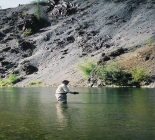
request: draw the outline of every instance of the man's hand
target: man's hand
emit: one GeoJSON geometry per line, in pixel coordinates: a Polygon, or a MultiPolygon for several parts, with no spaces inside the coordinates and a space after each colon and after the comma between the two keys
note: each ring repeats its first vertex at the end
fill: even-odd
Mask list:
{"type": "Polygon", "coordinates": [[[73,94],[79,94],[79,92],[73,92],[73,94]]]}

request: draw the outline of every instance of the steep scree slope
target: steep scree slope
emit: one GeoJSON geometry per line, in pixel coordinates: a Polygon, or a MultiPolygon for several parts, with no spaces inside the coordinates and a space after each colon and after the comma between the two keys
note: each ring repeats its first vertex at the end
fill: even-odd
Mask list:
{"type": "Polygon", "coordinates": [[[25,27],[25,16],[36,13],[36,6],[31,4],[18,6],[17,8],[13,8],[0,10],[0,55],[0,75],[3,79],[5,77],[10,73],[15,73],[19,75],[23,75],[25,79],[16,85],[23,86],[32,81],[41,81],[45,87],[50,85],[55,86],[60,83],[63,79],[67,79],[71,81],[70,84],[73,86],[84,86],[86,83],[82,73],[77,70],[76,66],[85,59],[97,62],[102,54],[106,54],[119,48],[129,49],[135,46],[141,47],[149,38],[154,39],[155,29],[155,2],[151,0],[88,0],[65,0],[73,6],[73,9],[66,11],[60,10],[63,4],[67,2],[60,2],[52,7],[48,4],[44,4],[40,5],[41,16],[44,20],[39,23],[37,30],[28,36],[22,36],[23,32],[23,27],[25,27]]]}

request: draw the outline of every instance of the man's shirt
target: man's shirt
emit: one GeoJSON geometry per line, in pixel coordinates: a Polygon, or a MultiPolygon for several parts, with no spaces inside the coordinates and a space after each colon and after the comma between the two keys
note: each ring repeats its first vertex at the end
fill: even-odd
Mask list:
{"type": "Polygon", "coordinates": [[[67,85],[63,84],[61,84],[61,86],[60,84],[56,90],[56,93],[68,93],[66,92],[73,93],[68,89],[67,85]]]}

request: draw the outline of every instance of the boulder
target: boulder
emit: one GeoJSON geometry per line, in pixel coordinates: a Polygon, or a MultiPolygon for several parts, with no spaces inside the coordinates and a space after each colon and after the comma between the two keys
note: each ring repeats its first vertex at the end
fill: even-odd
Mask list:
{"type": "MultiPolygon", "coordinates": [[[[51,12],[50,11],[51,16],[56,17],[62,15],[71,15],[76,13],[77,11],[77,5],[73,4],[72,2],[68,2],[62,1],[57,0],[56,2],[55,0],[55,4],[54,7],[51,12]]],[[[53,4],[52,5],[53,7],[53,4]]]]}
{"type": "Polygon", "coordinates": [[[33,73],[38,71],[38,68],[34,66],[28,62],[23,62],[21,67],[22,69],[22,71],[24,71],[26,75],[33,74],[33,73]]]}
{"type": "Polygon", "coordinates": [[[27,14],[25,17],[24,21],[23,30],[24,31],[27,29],[31,29],[31,32],[34,33],[35,33],[40,29],[44,27],[46,27],[52,25],[48,22],[50,21],[46,21],[48,20],[42,18],[38,19],[35,15],[31,14],[27,14]]]}
{"type": "Polygon", "coordinates": [[[31,44],[31,43],[24,40],[18,40],[19,47],[18,45],[18,47],[23,51],[25,51],[30,49],[31,50],[35,49],[35,46],[31,44]]]}
{"type": "Polygon", "coordinates": [[[5,58],[4,57],[0,57],[0,61],[3,61],[5,58]]]}
{"type": "Polygon", "coordinates": [[[6,36],[1,32],[0,33],[0,39],[4,37],[6,36]]]}
{"type": "Polygon", "coordinates": [[[1,64],[1,66],[8,69],[13,67],[15,65],[11,62],[6,61],[2,61],[1,64]]]}
{"type": "Polygon", "coordinates": [[[0,73],[3,74],[4,74],[7,69],[2,67],[0,67],[0,73]]]}
{"type": "Polygon", "coordinates": [[[36,47],[31,43],[22,39],[19,39],[16,44],[19,46],[12,46],[10,52],[13,53],[18,54],[19,52],[19,55],[23,57],[27,57],[32,55],[33,51],[36,47]]]}

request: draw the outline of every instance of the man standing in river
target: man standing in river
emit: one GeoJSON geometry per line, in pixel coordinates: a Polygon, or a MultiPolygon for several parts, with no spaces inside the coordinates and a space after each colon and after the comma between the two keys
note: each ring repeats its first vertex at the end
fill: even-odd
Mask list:
{"type": "Polygon", "coordinates": [[[56,89],[56,94],[55,95],[56,97],[58,102],[63,103],[67,103],[67,93],[76,94],[80,94],[77,92],[70,91],[68,87],[66,86],[70,83],[69,82],[68,80],[65,80],[61,82],[63,83],[57,87],[59,88],[56,89]]]}

